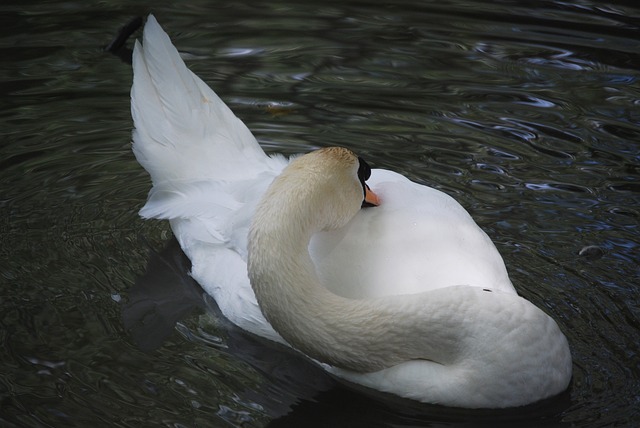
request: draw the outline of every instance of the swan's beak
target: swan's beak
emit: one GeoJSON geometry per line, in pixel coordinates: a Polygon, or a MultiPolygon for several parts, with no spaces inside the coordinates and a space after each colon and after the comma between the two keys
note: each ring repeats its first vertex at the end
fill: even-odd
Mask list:
{"type": "Polygon", "coordinates": [[[377,195],[370,189],[368,185],[365,184],[365,197],[362,204],[362,207],[369,207],[376,206],[380,205],[380,201],[377,195]]]}

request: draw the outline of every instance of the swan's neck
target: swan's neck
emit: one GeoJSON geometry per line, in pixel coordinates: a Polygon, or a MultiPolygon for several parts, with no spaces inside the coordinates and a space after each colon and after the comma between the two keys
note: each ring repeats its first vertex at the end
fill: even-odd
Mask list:
{"type": "Polygon", "coordinates": [[[272,193],[258,206],[249,237],[249,276],[262,312],[278,333],[293,346],[313,358],[332,365],[359,371],[373,371],[411,359],[420,358],[446,363],[452,359],[452,341],[456,341],[455,326],[446,326],[449,307],[433,308],[429,316],[430,333],[425,335],[424,316],[430,311],[423,303],[422,307],[412,299],[388,298],[384,300],[352,300],[335,295],[321,285],[308,251],[309,240],[320,228],[314,219],[321,215],[307,200],[293,205],[290,198],[280,198],[272,193]],[[406,336],[420,335],[419,343],[401,343],[406,336]],[[419,323],[412,315],[415,310],[421,313],[419,323]]]}

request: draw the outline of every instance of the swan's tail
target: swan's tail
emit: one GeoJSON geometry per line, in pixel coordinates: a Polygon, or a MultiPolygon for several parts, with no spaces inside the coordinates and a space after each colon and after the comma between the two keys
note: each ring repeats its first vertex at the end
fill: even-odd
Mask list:
{"type": "Polygon", "coordinates": [[[174,203],[166,198],[167,191],[184,193],[197,182],[195,187],[201,189],[203,182],[216,183],[227,183],[249,180],[274,169],[273,159],[266,156],[254,137],[248,129],[207,85],[186,67],[178,52],[154,17],[150,15],[144,28],[143,43],[136,42],[133,55],[134,78],[131,93],[132,115],[134,121],[133,150],[138,161],[150,173],[154,186],[150,198],[141,214],[146,217],[172,218],[182,213],[168,213],[174,203]]]}

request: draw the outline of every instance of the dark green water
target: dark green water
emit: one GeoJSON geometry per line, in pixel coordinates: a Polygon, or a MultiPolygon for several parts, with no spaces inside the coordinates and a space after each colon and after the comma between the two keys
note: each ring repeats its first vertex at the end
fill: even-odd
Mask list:
{"type": "Polygon", "coordinates": [[[640,6],[633,1],[502,1],[308,2],[153,2],[99,1],[37,2],[5,0],[0,9],[0,426],[338,427],[495,426],[627,427],[640,425],[640,6]],[[137,215],[151,183],[130,152],[129,65],[101,50],[127,20],[153,11],[181,51],[189,54],[188,65],[220,94],[269,152],[296,153],[327,145],[345,145],[359,152],[374,166],[393,169],[457,197],[498,245],[518,291],[554,317],[568,337],[574,357],[574,376],[570,390],[558,399],[524,410],[475,412],[412,404],[361,394],[337,383],[301,359],[233,329],[216,315],[214,302],[201,298],[177,249],[170,247],[158,258],[172,236],[167,223],[141,221],[137,215]],[[593,257],[577,256],[589,244],[602,250],[593,257]]]}

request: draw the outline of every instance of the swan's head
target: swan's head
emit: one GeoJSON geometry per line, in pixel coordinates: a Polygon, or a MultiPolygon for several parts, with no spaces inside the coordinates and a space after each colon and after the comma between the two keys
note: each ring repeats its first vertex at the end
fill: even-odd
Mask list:
{"type": "Polygon", "coordinates": [[[263,205],[271,206],[270,212],[272,216],[286,211],[288,217],[295,217],[294,213],[301,215],[313,224],[313,228],[321,230],[338,228],[346,224],[362,207],[379,205],[378,197],[365,184],[371,173],[369,165],[350,150],[342,147],[329,147],[312,152],[294,159],[274,181],[263,198],[263,205]]]}

